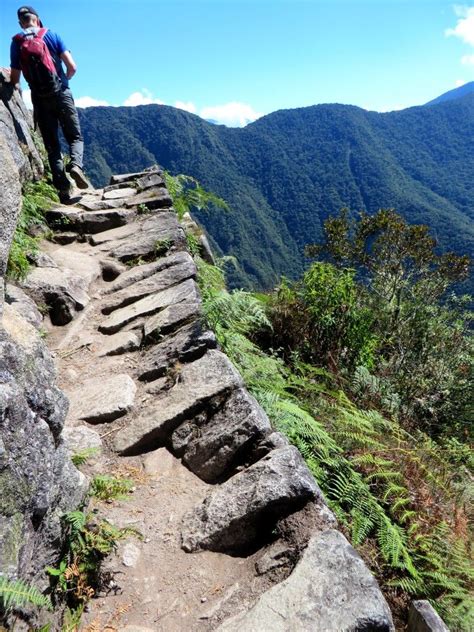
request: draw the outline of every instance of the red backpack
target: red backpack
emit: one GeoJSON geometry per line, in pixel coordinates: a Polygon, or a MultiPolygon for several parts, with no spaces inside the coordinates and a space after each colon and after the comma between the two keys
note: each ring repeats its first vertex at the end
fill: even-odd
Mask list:
{"type": "Polygon", "coordinates": [[[20,49],[20,63],[22,72],[34,95],[46,97],[56,94],[62,89],[61,81],[58,75],[57,70],[50,52],[44,40],[47,29],[42,27],[37,33],[21,34],[16,35],[13,39],[19,43],[20,49]]]}

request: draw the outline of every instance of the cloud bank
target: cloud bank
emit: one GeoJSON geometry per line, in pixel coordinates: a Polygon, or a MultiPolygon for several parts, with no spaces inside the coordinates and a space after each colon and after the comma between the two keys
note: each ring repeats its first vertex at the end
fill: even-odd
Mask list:
{"type": "Polygon", "coordinates": [[[464,5],[455,5],[454,10],[459,19],[458,20],[456,26],[445,31],[446,36],[454,36],[460,38],[465,43],[474,47],[474,6],[469,7],[464,5]]]}

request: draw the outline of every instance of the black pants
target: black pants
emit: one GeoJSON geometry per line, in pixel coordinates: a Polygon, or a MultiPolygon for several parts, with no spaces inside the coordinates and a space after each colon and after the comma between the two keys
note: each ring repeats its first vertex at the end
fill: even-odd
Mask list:
{"type": "Polygon", "coordinates": [[[59,126],[60,124],[65,138],[70,148],[71,164],[83,168],[83,155],[84,145],[78,115],[70,89],[66,88],[56,95],[49,97],[39,97],[33,95],[34,115],[42,136],[48,156],[54,186],[60,191],[68,191],[70,184],[64,170],[59,137],[59,126]]]}

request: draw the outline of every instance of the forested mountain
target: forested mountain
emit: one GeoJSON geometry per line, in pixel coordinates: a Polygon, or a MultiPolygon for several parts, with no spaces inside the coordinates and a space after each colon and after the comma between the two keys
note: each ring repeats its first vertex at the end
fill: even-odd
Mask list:
{"type": "Polygon", "coordinates": [[[461,98],[389,113],[370,112],[353,106],[333,104],[278,111],[240,129],[208,123],[197,116],[168,106],[96,107],[80,110],[86,145],[86,168],[95,185],[103,185],[112,173],[137,170],[157,162],[171,172],[190,174],[229,203],[229,211],[198,216],[221,253],[236,255],[241,269],[230,273],[231,284],[270,288],[281,274],[296,278],[304,268],[304,245],[321,240],[323,220],[347,206],[354,212],[364,209],[371,213],[382,207],[393,207],[410,222],[429,224],[444,250],[453,249],[459,253],[474,253],[473,175],[474,171],[474,92],[461,98]]]}
{"type": "Polygon", "coordinates": [[[441,95],[425,104],[428,105],[432,105],[444,102],[445,101],[461,98],[469,94],[474,93],[474,81],[471,81],[449,91],[441,95]]]}

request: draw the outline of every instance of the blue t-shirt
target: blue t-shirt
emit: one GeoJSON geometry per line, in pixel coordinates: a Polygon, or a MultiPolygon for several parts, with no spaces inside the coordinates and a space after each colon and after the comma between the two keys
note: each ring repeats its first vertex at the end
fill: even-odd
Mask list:
{"type": "MultiPolygon", "coordinates": [[[[63,65],[60,58],[60,55],[68,50],[65,45],[61,37],[57,34],[49,30],[48,29],[44,37],[44,41],[52,57],[62,84],[64,88],[69,87],[69,83],[65,73],[63,65]]],[[[13,39],[11,45],[10,54],[11,64],[11,68],[21,70],[20,57],[20,43],[13,39]]],[[[41,29],[35,27],[26,29],[19,35],[24,35],[30,32],[36,32],[41,29]]]]}

